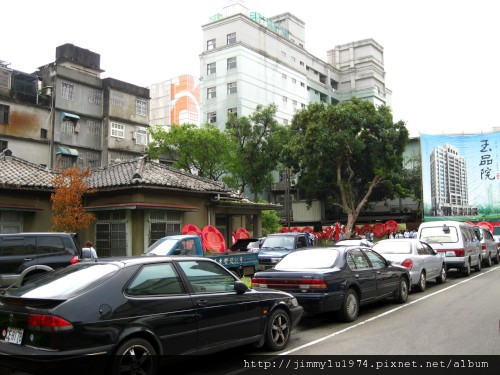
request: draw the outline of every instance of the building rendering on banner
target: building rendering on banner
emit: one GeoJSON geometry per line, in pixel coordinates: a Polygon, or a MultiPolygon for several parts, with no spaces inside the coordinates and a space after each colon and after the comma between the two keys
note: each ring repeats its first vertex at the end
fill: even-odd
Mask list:
{"type": "Polygon", "coordinates": [[[459,149],[448,144],[441,147],[436,147],[430,155],[431,198],[432,206],[432,210],[435,216],[460,216],[477,215],[477,207],[469,205],[469,188],[467,176],[467,164],[465,158],[459,154],[459,149]]]}
{"type": "Polygon", "coordinates": [[[201,110],[200,101],[200,86],[199,79],[190,75],[183,75],[172,79],[154,84],[149,87],[151,96],[150,105],[150,126],[162,125],[167,127],[174,124],[180,125],[186,123],[194,124],[199,126],[201,122],[200,119],[201,110]]]}
{"type": "Polygon", "coordinates": [[[255,112],[257,105],[268,105],[274,102],[278,107],[276,116],[279,123],[286,125],[290,123],[296,111],[304,108],[311,102],[335,103],[348,100],[354,97],[370,101],[376,104],[390,104],[390,90],[386,87],[383,54],[383,47],[372,39],[368,39],[337,46],[327,52],[327,61],[323,61],[309,53],[306,48],[305,35],[305,23],[294,15],[287,13],[268,18],[256,12],[250,12],[242,1],[230,1],[221,14],[211,17],[208,23],[202,26],[203,34],[203,51],[200,56],[201,66],[201,83],[202,122],[214,123],[223,130],[229,113],[234,113],[238,116],[247,116],[255,112]]]}

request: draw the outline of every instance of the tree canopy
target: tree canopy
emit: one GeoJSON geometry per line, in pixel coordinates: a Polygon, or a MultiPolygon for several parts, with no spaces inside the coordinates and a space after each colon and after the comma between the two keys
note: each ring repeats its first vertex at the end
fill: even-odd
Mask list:
{"type": "Polygon", "coordinates": [[[335,205],[340,206],[348,216],[347,227],[353,228],[362,209],[376,190],[379,200],[382,196],[391,197],[402,187],[395,183],[403,167],[403,153],[408,142],[408,132],[403,121],[394,123],[390,108],[386,106],[375,107],[371,102],[354,99],[336,104],[311,103],[307,108],[295,115],[289,130],[289,141],[284,151],[287,156],[287,163],[300,175],[299,187],[304,190],[309,200],[315,198],[324,199],[335,205]]]}
{"type": "Polygon", "coordinates": [[[192,124],[184,124],[180,126],[172,126],[169,132],[159,125],[149,130],[153,140],[150,144],[147,152],[151,157],[156,158],[163,153],[176,162],[172,165],[176,168],[183,169],[207,178],[214,180],[219,180],[221,176],[228,172],[229,166],[233,164],[232,159],[235,152],[235,145],[228,135],[221,131],[215,126],[208,124],[204,124],[199,128],[192,124]]]}
{"type": "Polygon", "coordinates": [[[277,107],[274,103],[266,107],[258,105],[255,112],[248,117],[241,117],[231,116],[226,125],[227,132],[236,144],[236,151],[235,160],[231,168],[231,176],[225,179],[230,186],[239,188],[243,192],[247,186],[254,195],[254,201],[259,194],[272,184],[272,172],[276,170],[278,166],[278,160],[283,144],[283,127],[278,124],[275,118],[277,107]]]}

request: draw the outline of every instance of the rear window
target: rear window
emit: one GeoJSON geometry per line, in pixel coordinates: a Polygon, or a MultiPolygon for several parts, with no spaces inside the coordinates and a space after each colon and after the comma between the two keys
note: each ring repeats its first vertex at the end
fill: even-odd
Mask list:
{"type": "Polygon", "coordinates": [[[390,240],[388,241],[384,241],[376,244],[371,248],[380,254],[411,254],[411,243],[406,241],[405,242],[401,241],[397,241],[395,242],[390,240]]]}
{"type": "Polygon", "coordinates": [[[115,274],[120,269],[116,265],[107,263],[103,264],[95,263],[79,263],[45,275],[19,288],[8,289],[5,293],[7,295],[27,298],[44,299],[65,299],[76,294],[80,291],[86,289],[103,282],[103,280],[115,274]]]}
{"type": "Polygon", "coordinates": [[[281,260],[275,267],[276,270],[297,269],[327,269],[333,267],[339,255],[339,251],[332,249],[330,250],[305,250],[291,253],[281,260]]]}
{"type": "Polygon", "coordinates": [[[432,243],[457,243],[459,239],[458,234],[456,227],[445,226],[441,226],[431,227],[427,227],[421,228],[419,235],[419,239],[425,242],[432,243]]]}
{"type": "Polygon", "coordinates": [[[289,250],[293,250],[295,247],[295,237],[293,236],[271,236],[267,237],[262,245],[263,248],[267,247],[276,248],[284,248],[289,250]]]}

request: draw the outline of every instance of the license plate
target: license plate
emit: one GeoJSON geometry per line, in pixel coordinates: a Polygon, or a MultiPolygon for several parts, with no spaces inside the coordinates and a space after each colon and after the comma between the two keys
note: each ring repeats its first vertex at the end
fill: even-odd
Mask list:
{"type": "Polygon", "coordinates": [[[6,334],[5,339],[6,342],[12,343],[20,345],[22,341],[23,333],[23,329],[9,327],[6,334]]]}

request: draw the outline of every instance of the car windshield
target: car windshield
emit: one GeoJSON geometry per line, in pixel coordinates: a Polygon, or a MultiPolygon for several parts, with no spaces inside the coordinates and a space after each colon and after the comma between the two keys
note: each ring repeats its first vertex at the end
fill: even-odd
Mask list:
{"type": "Polygon", "coordinates": [[[448,243],[454,243],[458,242],[458,233],[455,227],[444,226],[440,225],[441,226],[429,227],[425,227],[420,230],[419,239],[423,241],[431,243],[431,242],[448,243]]]}
{"type": "Polygon", "coordinates": [[[411,243],[408,241],[397,241],[389,240],[387,241],[383,241],[376,244],[372,247],[374,251],[378,252],[380,254],[411,254],[411,243]]]}
{"type": "Polygon", "coordinates": [[[292,269],[296,270],[301,269],[325,269],[332,268],[336,261],[339,255],[339,251],[334,249],[326,250],[312,249],[310,250],[305,250],[291,253],[281,260],[275,267],[276,270],[287,270],[292,269]]]}
{"type": "Polygon", "coordinates": [[[80,263],[72,266],[69,266],[28,283],[19,288],[10,289],[4,293],[10,296],[43,299],[65,299],[88,287],[97,283],[101,283],[104,279],[116,273],[120,269],[117,265],[106,263],[102,264],[98,263],[80,263]]]}
{"type": "Polygon", "coordinates": [[[270,236],[265,239],[265,240],[262,245],[262,248],[283,248],[291,250],[294,249],[294,237],[290,236],[270,236]]]}
{"type": "Polygon", "coordinates": [[[174,239],[161,239],[152,244],[147,250],[146,248],[145,254],[150,255],[167,255],[170,250],[176,245],[178,241],[174,239]]]}

